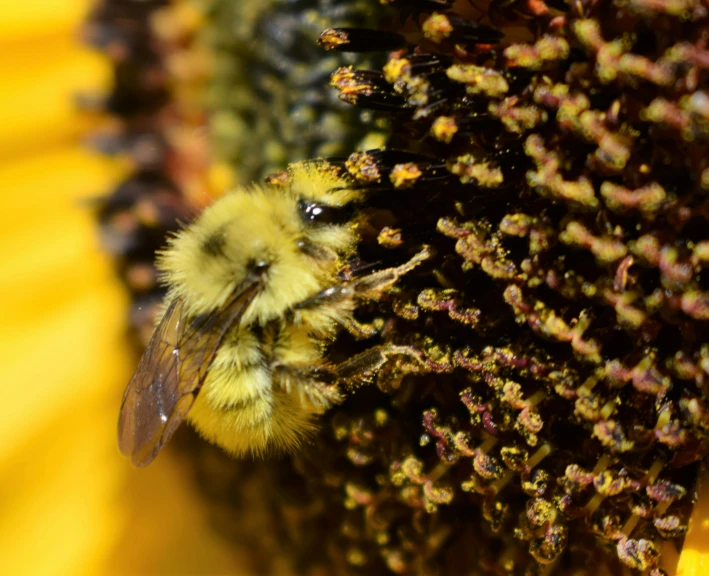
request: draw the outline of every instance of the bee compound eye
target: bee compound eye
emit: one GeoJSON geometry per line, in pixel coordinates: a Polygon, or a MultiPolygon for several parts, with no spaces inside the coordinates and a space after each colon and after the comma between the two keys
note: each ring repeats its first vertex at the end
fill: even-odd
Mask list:
{"type": "Polygon", "coordinates": [[[349,208],[338,207],[302,199],[298,201],[298,210],[302,221],[308,224],[317,225],[321,224],[326,225],[333,225],[344,224],[351,218],[352,212],[349,208]]]}

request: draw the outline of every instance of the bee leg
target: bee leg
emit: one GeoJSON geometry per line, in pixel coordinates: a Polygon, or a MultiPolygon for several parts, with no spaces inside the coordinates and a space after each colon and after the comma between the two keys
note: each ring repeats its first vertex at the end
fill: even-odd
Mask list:
{"type": "MultiPolygon", "coordinates": [[[[330,307],[335,308],[348,302],[352,303],[353,299],[364,299],[375,300],[379,298],[384,291],[396,283],[400,277],[407,273],[432,256],[432,251],[429,247],[425,248],[403,265],[379,271],[329,288],[297,304],[293,310],[296,315],[330,307]]],[[[367,339],[376,336],[381,330],[383,326],[382,321],[376,319],[371,323],[361,323],[349,316],[339,322],[357,339],[367,339]]]]}
{"type": "Polygon", "coordinates": [[[407,262],[400,266],[382,270],[354,280],[346,284],[343,288],[353,290],[355,295],[359,298],[378,300],[382,292],[391,287],[398,281],[400,277],[409,272],[418,266],[433,255],[433,251],[430,247],[426,246],[418,253],[407,262]]]}
{"type": "Polygon", "coordinates": [[[385,290],[397,282],[399,278],[410,271],[432,256],[433,252],[430,247],[425,248],[403,265],[382,270],[326,289],[294,306],[294,311],[310,310],[329,305],[333,305],[356,296],[360,298],[375,299],[385,290]]]}
{"type": "Polygon", "coordinates": [[[341,401],[342,397],[335,382],[327,382],[328,379],[332,380],[331,372],[308,369],[303,370],[290,366],[279,365],[272,367],[274,381],[290,394],[294,389],[318,409],[324,410],[341,401]]]}
{"type": "Polygon", "coordinates": [[[330,313],[342,309],[342,313],[334,314],[336,323],[343,327],[358,340],[371,338],[379,334],[384,322],[376,319],[371,323],[363,323],[356,320],[352,317],[350,312],[354,305],[351,291],[343,290],[339,287],[333,287],[297,304],[293,310],[293,320],[296,324],[307,323],[314,325],[331,323],[330,313]],[[324,320],[317,321],[319,316],[325,316],[324,320]]]}
{"type": "Polygon", "coordinates": [[[323,411],[333,405],[338,404],[344,399],[336,384],[329,384],[315,380],[307,380],[303,387],[302,393],[316,406],[323,411]]]}
{"type": "Polygon", "coordinates": [[[372,338],[379,334],[384,324],[382,320],[378,318],[370,323],[362,323],[351,317],[350,317],[341,323],[344,328],[357,340],[362,340],[372,338]]]}
{"type": "Polygon", "coordinates": [[[348,388],[353,389],[362,384],[370,383],[378,374],[383,367],[393,361],[397,362],[400,371],[406,373],[413,373],[425,368],[425,361],[422,353],[413,347],[400,345],[386,344],[371,348],[334,367],[333,372],[336,378],[348,388]]]}
{"type": "MultiPolygon", "coordinates": [[[[389,288],[397,282],[400,277],[412,270],[422,262],[431,257],[432,253],[430,248],[426,247],[403,265],[393,268],[382,270],[346,283],[339,291],[343,293],[352,292],[357,298],[368,299],[378,299],[383,291],[389,288]]],[[[350,316],[342,325],[357,339],[366,339],[371,338],[379,334],[383,327],[382,319],[376,319],[370,323],[361,323],[350,316]]]]}

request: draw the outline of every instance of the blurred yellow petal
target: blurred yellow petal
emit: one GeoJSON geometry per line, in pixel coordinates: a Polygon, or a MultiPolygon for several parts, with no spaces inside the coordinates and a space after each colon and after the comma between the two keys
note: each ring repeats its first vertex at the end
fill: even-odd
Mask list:
{"type": "Polygon", "coordinates": [[[0,38],[3,44],[7,44],[45,36],[63,34],[69,36],[75,34],[76,30],[83,20],[91,4],[90,0],[4,0],[2,4],[2,18],[0,18],[0,38]]]}
{"type": "Polygon", "coordinates": [[[102,526],[98,521],[104,512],[100,503],[113,503],[121,478],[115,446],[115,404],[120,398],[119,386],[126,379],[131,360],[120,339],[126,298],[114,281],[108,260],[98,252],[91,212],[78,201],[111,185],[121,168],[71,145],[0,165],[0,178],[5,192],[0,198],[0,208],[8,221],[0,236],[2,296],[0,306],[4,329],[0,335],[0,377],[3,381],[6,412],[0,422],[0,498],[4,503],[0,526],[0,556],[5,574],[69,574],[106,548],[120,525],[102,526]]]}
{"type": "Polygon", "coordinates": [[[10,164],[0,164],[0,179],[6,191],[0,198],[0,209],[5,214],[12,214],[0,232],[0,241],[9,248],[4,254],[0,277],[6,297],[0,303],[0,311],[6,323],[26,323],[33,315],[41,314],[66,298],[77,297],[77,292],[93,289],[99,277],[92,274],[92,266],[103,263],[103,282],[112,277],[109,265],[99,253],[93,215],[87,204],[87,200],[102,190],[106,190],[122,170],[117,166],[74,146],[59,149],[20,160],[10,164]],[[47,278],[51,279],[51,298],[42,300],[38,296],[47,294],[47,278]],[[18,310],[17,303],[31,300],[31,305],[18,310]]]}
{"type": "Polygon", "coordinates": [[[239,557],[234,550],[234,543],[219,537],[212,528],[203,503],[196,496],[187,474],[187,467],[182,467],[169,452],[163,451],[157,460],[144,470],[129,469],[128,474],[130,497],[125,499],[120,512],[125,515],[125,528],[114,546],[110,555],[103,560],[103,569],[98,570],[98,574],[114,573],[123,574],[226,574],[247,575],[256,573],[246,565],[247,556],[239,557]]]}
{"type": "MultiPolygon", "coordinates": [[[[0,496],[4,503],[2,520],[0,524],[0,551],[4,574],[77,574],[84,571],[105,555],[117,536],[123,520],[119,508],[112,506],[121,483],[120,465],[110,441],[113,436],[106,425],[108,414],[108,403],[100,401],[98,395],[88,395],[83,398],[75,398],[71,409],[64,410],[55,418],[46,420],[31,439],[16,451],[12,458],[5,461],[0,478],[0,496]]],[[[97,374],[93,379],[99,383],[106,380],[97,374]]]]}
{"type": "Polygon", "coordinates": [[[698,496],[689,525],[689,530],[686,536],[677,571],[677,576],[704,576],[709,574],[709,473],[705,467],[700,475],[698,487],[698,496]]]}
{"type": "Polygon", "coordinates": [[[73,574],[240,573],[229,544],[213,535],[204,508],[193,493],[189,478],[167,450],[149,470],[134,470],[116,447],[116,420],[122,392],[136,360],[126,347],[125,330],[127,298],[115,278],[112,264],[98,246],[96,224],[89,200],[110,190],[126,172],[127,163],[109,161],[80,147],[79,141],[98,120],[78,113],[74,101],[78,92],[99,92],[109,88],[110,66],[102,58],[77,45],[74,36],[89,4],[83,1],[31,1],[4,4],[0,28],[0,73],[4,79],[0,99],[0,210],[5,220],[0,232],[0,378],[4,384],[3,413],[0,422],[0,568],[3,574],[34,575],[73,574]]]}
{"type": "Polygon", "coordinates": [[[47,149],[63,141],[83,135],[89,128],[97,125],[97,118],[79,112],[76,105],[76,96],[81,93],[91,94],[109,85],[110,71],[108,64],[96,54],[78,47],[68,39],[61,38],[35,47],[31,52],[25,51],[11,57],[0,57],[0,75],[3,79],[3,89],[0,93],[0,161],[42,148],[47,149]]]}
{"type": "Polygon", "coordinates": [[[111,184],[123,168],[71,145],[0,166],[0,179],[8,193],[2,196],[0,207],[9,222],[0,234],[2,296],[0,306],[4,329],[0,335],[0,377],[5,384],[4,406],[9,407],[0,422],[0,501],[4,502],[0,525],[0,555],[4,574],[96,574],[117,573],[232,572],[237,569],[228,545],[212,535],[205,512],[191,491],[189,481],[166,452],[148,471],[135,471],[116,449],[116,417],[122,391],[134,362],[123,341],[126,298],[113,278],[110,263],[98,248],[92,214],[82,201],[111,184]]]}

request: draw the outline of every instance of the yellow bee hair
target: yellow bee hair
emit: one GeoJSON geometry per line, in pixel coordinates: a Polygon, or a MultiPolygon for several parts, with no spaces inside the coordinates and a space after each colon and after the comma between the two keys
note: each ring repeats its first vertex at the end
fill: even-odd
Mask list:
{"type": "Polygon", "coordinates": [[[283,188],[254,185],[248,188],[239,188],[221,198],[203,212],[197,221],[170,240],[168,249],[160,254],[158,264],[163,279],[170,288],[170,296],[184,298],[188,312],[193,315],[208,313],[223,306],[235,288],[246,276],[253,266],[269,266],[268,277],[264,288],[255,298],[242,320],[242,324],[263,323],[279,317],[294,305],[317,293],[332,280],[339,267],[339,258],[346,258],[354,252],[357,237],[353,225],[307,227],[296,210],[298,200],[309,200],[339,208],[359,198],[359,194],[327,163],[300,163],[289,168],[290,184],[283,188]],[[315,246],[323,256],[315,258],[303,250],[303,246],[315,246]]]}
{"type": "Polygon", "coordinates": [[[251,453],[259,456],[272,451],[292,451],[314,430],[313,417],[323,412],[330,402],[339,399],[334,391],[328,402],[309,397],[299,381],[291,379],[274,381],[274,366],[263,362],[263,356],[271,355],[279,365],[305,367],[317,366],[322,362],[321,353],[310,337],[297,327],[290,327],[286,336],[279,335],[278,349],[263,349],[276,344],[260,342],[246,331],[232,333],[230,340],[220,349],[206,382],[189,415],[190,420],[203,437],[219,445],[233,455],[251,453]]]}
{"type": "Polygon", "coordinates": [[[236,326],[228,332],[216,355],[202,388],[187,417],[204,437],[234,454],[252,453],[261,454],[269,450],[292,450],[313,429],[312,418],[338,399],[337,391],[315,392],[311,383],[303,383],[297,374],[307,374],[322,364],[323,338],[332,337],[338,323],[345,322],[355,306],[350,300],[298,312],[298,323],[285,319],[286,312],[336,283],[336,275],[345,260],[354,253],[357,237],[354,224],[312,225],[304,219],[303,206],[342,208],[360,199],[360,194],[327,163],[302,163],[289,167],[288,185],[239,188],[221,198],[205,210],[195,222],[172,238],[159,259],[159,267],[169,288],[168,302],[178,297],[184,301],[187,317],[211,314],[221,309],[254,267],[265,269],[263,284],[236,326]]]}

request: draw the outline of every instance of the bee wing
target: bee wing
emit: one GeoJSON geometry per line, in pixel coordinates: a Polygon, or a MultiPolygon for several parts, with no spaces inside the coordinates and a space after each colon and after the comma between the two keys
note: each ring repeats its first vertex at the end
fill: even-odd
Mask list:
{"type": "Polygon", "coordinates": [[[190,321],[187,316],[183,299],[177,298],[171,303],[155,332],[124,394],[119,417],[118,430],[119,447],[122,453],[130,456],[134,465],[142,467],[151,462],[184,420],[203,384],[209,369],[229,328],[238,322],[260,287],[259,278],[249,278],[237,291],[225,307],[212,313],[198,316],[190,321]]]}

